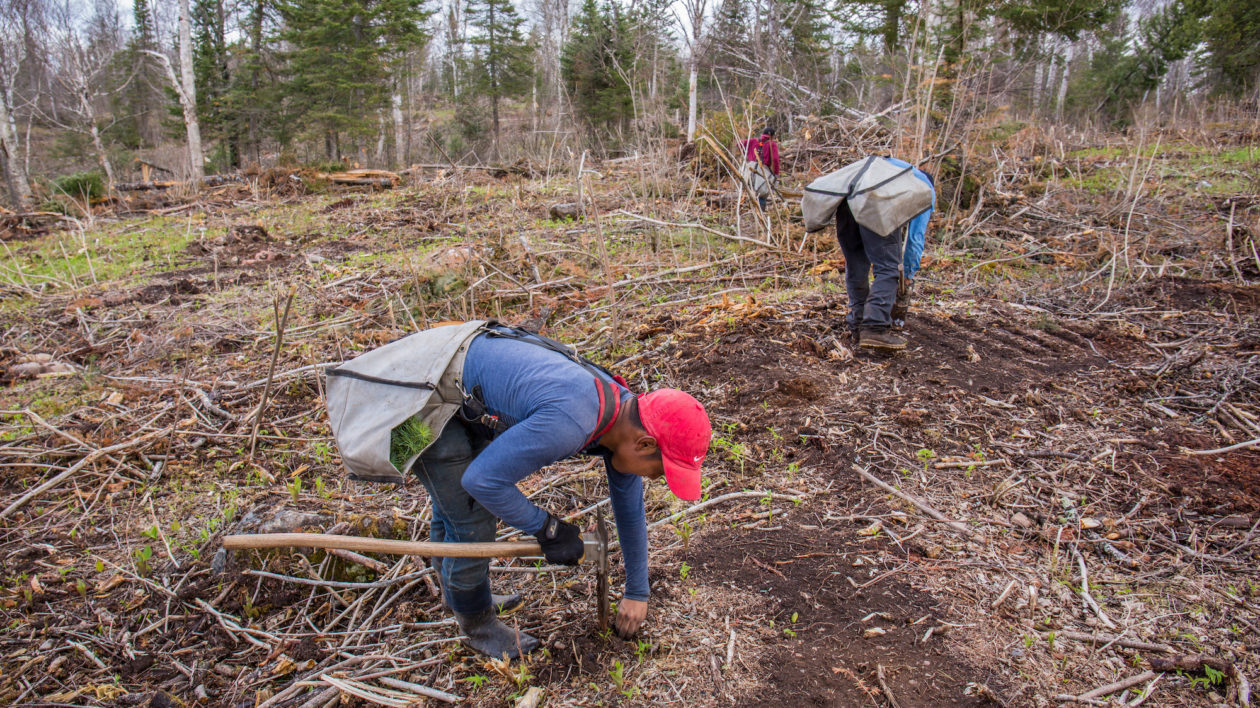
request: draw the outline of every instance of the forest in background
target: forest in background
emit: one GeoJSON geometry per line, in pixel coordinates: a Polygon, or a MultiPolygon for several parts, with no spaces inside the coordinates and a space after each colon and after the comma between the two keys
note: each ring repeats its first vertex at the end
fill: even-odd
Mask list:
{"type": "Polygon", "coordinates": [[[1120,128],[1141,116],[1155,120],[1202,117],[1208,108],[1255,114],[1260,78],[1260,6],[1250,0],[996,0],[520,0],[133,0],[5,0],[0,9],[0,160],[9,206],[65,210],[65,196],[100,198],[117,182],[143,178],[183,179],[278,165],[404,167],[418,163],[465,164],[574,161],[586,150],[603,157],[654,151],[704,136],[729,149],[737,136],[770,122],[790,136],[804,116],[878,117],[898,132],[898,151],[917,161],[966,160],[967,136],[978,120],[996,124],[1036,121],[1079,127],[1120,128]]]}

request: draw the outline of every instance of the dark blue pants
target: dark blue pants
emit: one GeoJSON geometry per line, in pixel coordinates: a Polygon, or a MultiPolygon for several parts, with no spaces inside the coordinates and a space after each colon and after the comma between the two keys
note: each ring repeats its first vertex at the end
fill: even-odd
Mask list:
{"type": "MultiPolygon", "coordinates": [[[[440,542],[486,542],[494,540],[498,520],[463,488],[461,481],[466,468],[489,442],[474,439],[461,421],[452,418],[439,437],[413,465],[412,470],[428,491],[432,504],[431,541],[440,542]]],[[[488,609],[492,606],[488,572],[490,559],[466,558],[446,558],[441,563],[442,583],[448,605],[457,613],[474,614],[488,609]]]]}
{"type": "Polygon", "coordinates": [[[902,238],[904,229],[885,238],[858,224],[853,218],[847,204],[842,202],[837,211],[837,237],[845,259],[845,279],[849,302],[849,311],[845,319],[850,329],[869,329],[883,332],[892,325],[891,310],[896,297],[902,257],[902,238]]]}

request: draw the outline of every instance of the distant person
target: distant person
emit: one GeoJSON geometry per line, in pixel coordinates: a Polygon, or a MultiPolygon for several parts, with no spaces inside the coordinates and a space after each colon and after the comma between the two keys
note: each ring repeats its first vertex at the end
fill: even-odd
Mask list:
{"type": "Polygon", "coordinates": [[[744,180],[748,183],[757,196],[759,205],[763,212],[767,206],[767,199],[780,173],[780,161],[778,145],[774,138],[776,131],[773,127],[767,126],[759,137],[741,141],[745,154],[745,163],[742,171],[744,180]]]}
{"type": "Polygon", "coordinates": [[[806,231],[818,231],[835,220],[838,241],[845,258],[845,277],[849,303],[846,324],[855,343],[862,348],[900,350],[906,348],[906,339],[894,331],[893,311],[900,293],[903,307],[898,310],[903,321],[909,301],[909,281],[918,270],[927,222],[935,202],[934,186],[929,176],[906,162],[891,158],[871,156],[819,178],[806,187],[802,207],[806,231]],[[909,239],[913,223],[914,243],[909,239]]]}

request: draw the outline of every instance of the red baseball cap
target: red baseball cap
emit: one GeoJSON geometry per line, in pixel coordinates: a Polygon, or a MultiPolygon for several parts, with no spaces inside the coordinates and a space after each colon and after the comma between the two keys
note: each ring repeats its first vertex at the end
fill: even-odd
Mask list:
{"type": "Polygon", "coordinates": [[[703,407],[694,397],[680,390],[665,388],[638,396],[638,414],[646,432],[655,438],[662,457],[665,477],[670,490],[680,499],[691,501],[701,497],[701,465],[710,445],[711,427],[709,418],[703,407]]]}

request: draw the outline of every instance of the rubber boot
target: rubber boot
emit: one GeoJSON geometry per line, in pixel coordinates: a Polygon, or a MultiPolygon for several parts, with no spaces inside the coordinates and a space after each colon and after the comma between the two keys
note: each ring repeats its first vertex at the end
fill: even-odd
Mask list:
{"type": "Polygon", "coordinates": [[[863,328],[860,334],[859,346],[863,348],[889,350],[904,350],[908,344],[904,338],[892,332],[863,328]]]}
{"type": "Polygon", "coordinates": [[[491,608],[474,614],[453,613],[461,629],[466,636],[466,644],[476,651],[494,658],[518,659],[522,654],[531,652],[539,646],[538,640],[523,632],[518,632],[499,621],[495,609],[491,608]]]}
{"type": "MultiPolygon", "coordinates": [[[[492,607],[499,613],[507,612],[519,606],[524,602],[521,594],[515,593],[504,595],[491,592],[492,607]]],[[[432,557],[431,564],[434,569],[442,599],[443,609],[450,610],[442,584],[442,557],[432,557]]]]}

